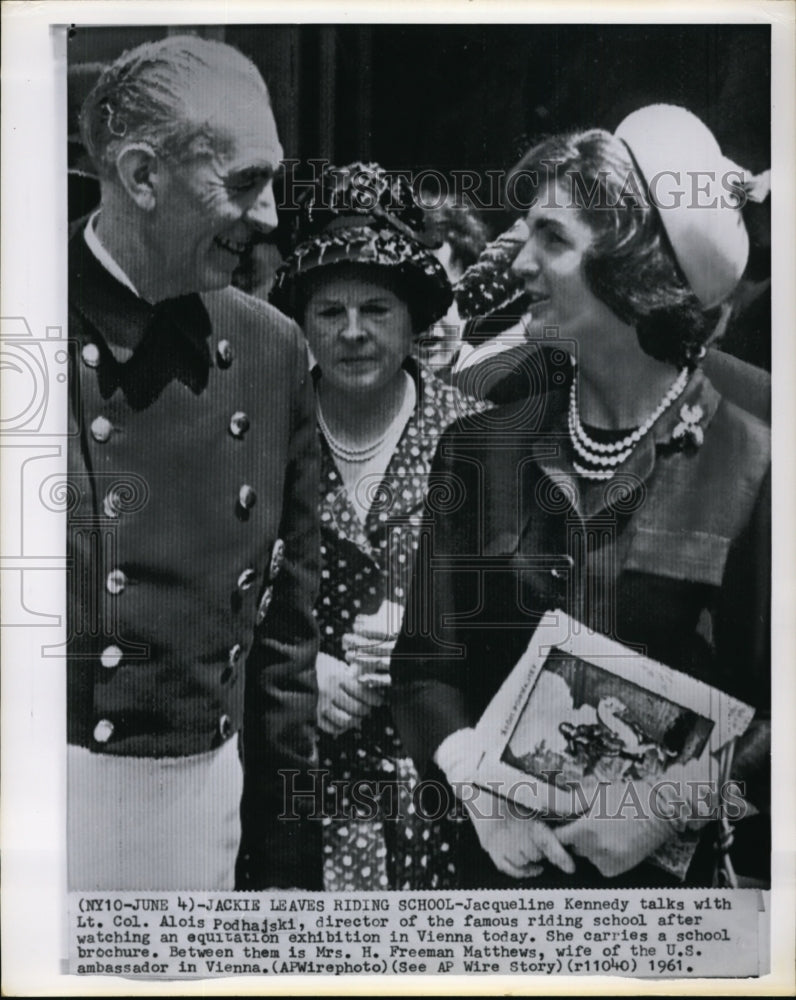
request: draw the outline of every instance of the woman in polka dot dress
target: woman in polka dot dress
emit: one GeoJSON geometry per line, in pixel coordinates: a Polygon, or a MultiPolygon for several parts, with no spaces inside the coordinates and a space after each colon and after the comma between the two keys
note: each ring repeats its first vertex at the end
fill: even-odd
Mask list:
{"type": "Polygon", "coordinates": [[[454,818],[441,823],[427,818],[415,800],[417,776],[394,729],[388,704],[390,651],[399,630],[424,507],[429,471],[440,435],[450,423],[480,407],[444,383],[412,357],[417,337],[446,313],[452,299],[450,283],[425,234],[424,215],[405,179],[393,178],[375,164],[353,164],[345,168],[327,168],[301,203],[294,235],[294,250],[278,271],[270,300],[303,326],[312,356],[322,457],[320,495],[323,570],[317,609],[322,646],[317,662],[321,767],[326,770],[322,860],[326,890],[430,889],[453,885],[452,843],[459,825],[454,818]]]}

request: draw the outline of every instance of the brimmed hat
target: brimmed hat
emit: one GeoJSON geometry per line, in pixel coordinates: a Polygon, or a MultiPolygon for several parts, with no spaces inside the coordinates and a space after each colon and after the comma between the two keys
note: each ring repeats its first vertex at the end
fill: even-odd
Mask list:
{"type": "Polygon", "coordinates": [[[685,108],[664,104],[656,104],[639,109],[625,118],[614,133],[628,148],[647,186],[651,202],[656,207],[679,265],[695,295],[705,310],[718,305],[733,292],[745,269],[749,251],[749,240],[740,209],[746,199],[763,200],[768,190],[755,190],[754,178],[722,154],[718,142],[708,127],[685,108]]]}
{"type": "Polygon", "coordinates": [[[425,214],[405,177],[389,174],[378,164],[356,162],[340,168],[327,165],[316,182],[301,198],[292,240],[293,250],[277,270],[269,301],[287,315],[295,317],[297,310],[297,288],[303,277],[318,268],[347,262],[393,268],[406,279],[412,315],[419,333],[445,315],[453,299],[452,289],[444,268],[431,251],[440,245],[426,235],[425,214]]]}

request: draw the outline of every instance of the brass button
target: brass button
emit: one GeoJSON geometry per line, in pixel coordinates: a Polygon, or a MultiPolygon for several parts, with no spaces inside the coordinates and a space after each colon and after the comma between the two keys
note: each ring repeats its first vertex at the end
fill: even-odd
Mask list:
{"type": "Polygon", "coordinates": [[[246,433],[250,426],[250,420],[246,413],[242,411],[237,411],[231,416],[229,424],[229,433],[236,438],[242,438],[246,433]]]}
{"type": "Polygon", "coordinates": [[[99,366],[101,357],[99,347],[93,343],[86,343],[82,349],[81,354],[83,362],[89,367],[96,368],[99,366]]]}
{"type": "Polygon", "coordinates": [[[110,720],[102,719],[96,725],[93,732],[93,737],[96,742],[101,743],[105,743],[109,741],[114,731],[114,725],[110,720]]]}
{"type": "Polygon", "coordinates": [[[230,366],[234,358],[234,352],[229,341],[225,339],[219,342],[216,349],[216,354],[218,367],[225,369],[230,366]]]}
{"type": "Polygon", "coordinates": [[[251,588],[255,581],[256,577],[256,571],[250,567],[242,571],[237,580],[237,586],[240,591],[245,591],[251,588]]]}
{"type": "Polygon", "coordinates": [[[238,500],[241,507],[245,510],[249,510],[255,505],[257,498],[255,490],[249,484],[245,484],[240,487],[238,500]]]}
{"type": "Polygon", "coordinates": [[[273,586],[268,586],[263,593],[258,608],[256,615],[256,624],[261,624],[264,620],[273,597],[273,586]]]}
{"type": "Polygon", "coordinates": [[[104,443],[108,441],[113,431],[113,426],[109,420],[103,416],[98,416],[91,424],[91,433],[94,439],[100,443],[104,443]]]}
{"type": "Polygon", "coordinates": [[[283,539],[277,539],[272,548],[269,570],[269,579],[272,583],[279,573],[284,562],[285,550],[285,545],[283,539]]]}
{"type": "Polygon", "coordinates": [[[117,507],[118,498],[114,489],[110,489],[105,496],[103,502],[103,510],[106,517],[111,518],[118,518],[119,514],[117,507]]]}
{"type": "Polygon", "coordinates": [[[121,569],[113,569],[108,575],[106,582],[106,588],[109,593],[115,595],[121,594],[125,589],[127,582],[126,574],[121,569]]]}
{"type": "Polygon", "coordinates": [[[243,650],[240,643],[236,643],[230,650],[228,656],[228,663],[229,667],[234,668],[239,664],[243,650]]]}
{"type": "Polygon", "coordinates": [[[228,739],[232,734],[232,722],[228,715],[225,714],[221,716],[219,723],[219,732],[223,740],[228,739]]]}
{"type": "Polygon", "coordinates": [[[100,661],[103,667],[110,669],[117,667],[123,658],[123,652],[117,645],[110,645],[104,649],[100,655],[100,661]]]}

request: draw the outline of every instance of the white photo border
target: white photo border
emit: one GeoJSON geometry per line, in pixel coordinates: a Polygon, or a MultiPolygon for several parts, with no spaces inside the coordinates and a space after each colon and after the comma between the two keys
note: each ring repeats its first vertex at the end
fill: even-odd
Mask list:
{"type": "MultiPolygon", "coordinates": [[[[52,342],[66,336],[66,184],[64,54],[52,25],[98,25],[379,22],[678,23],[750,23],[772,25],[772,171],[777,223],[772,230],[774,458],[773,746],[774,788],[783,790],[774,803],[771,910],[772,973],[757,980],[662,980],[648,983],[611,977],[545,979],[438,977],[322,980],[300,977],[269,983],[267,989],[298,995],[346,993],[470,995],[514,993],[645,995],[791,995],[794,987],[794,917],[796,910],[793,846],[796,842],[793,719],[796,715],[794,616],[796,549],[793,509],[796,351],[793,333],[796,317],[795,254],[794,4],[776,0],[672,3],[652,2],[577,3],[563,2],[422,2],[403,0],[399,6],[367,2],[292,3],[137,0],[30,3],[25,0],[6,0],[2,9],[2,316],[24,319],[33,341],[52,342]]],[[[164,995],[163,983],[65,975],[65,690],[61,660],[41,657],[42,631],[13,626],[3,631],[2,721],[3,989],[7,995],[164,995]]],[[[49,614],[65,619],[65,525],[51,516],[39,530],[35,516],[24,524],[37,532],[28,590],[21,594],[21,518],[27,498],[21,492],[18,444],[3,439],[2,472],[3,606],[45,604],[49,614]]],[[[168,991],[175,995],[262,995],[263,980],[238,979],[175,983],[168,991]]],[[[66,414],[66,385],[53,380],[47,386],[52,410],[66,414]]],[[[51,451],[66,443],[62,432],[44,435],[41,446],[51,451]]],[[[22,449],[23,461],[36,460],[35,448],[22,449]]]]}

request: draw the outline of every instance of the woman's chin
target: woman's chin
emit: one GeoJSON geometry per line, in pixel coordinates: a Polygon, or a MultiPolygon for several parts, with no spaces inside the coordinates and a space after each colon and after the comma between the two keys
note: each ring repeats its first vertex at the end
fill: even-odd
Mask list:
{"type": "Polygon", "coordinates": [[[333,377],[329,381],[340,390],[353,393],[377,391],[386,388],[397,373],[384,373],[378,362],[362,362],[342,363],[335,366],[333,377]]]}

